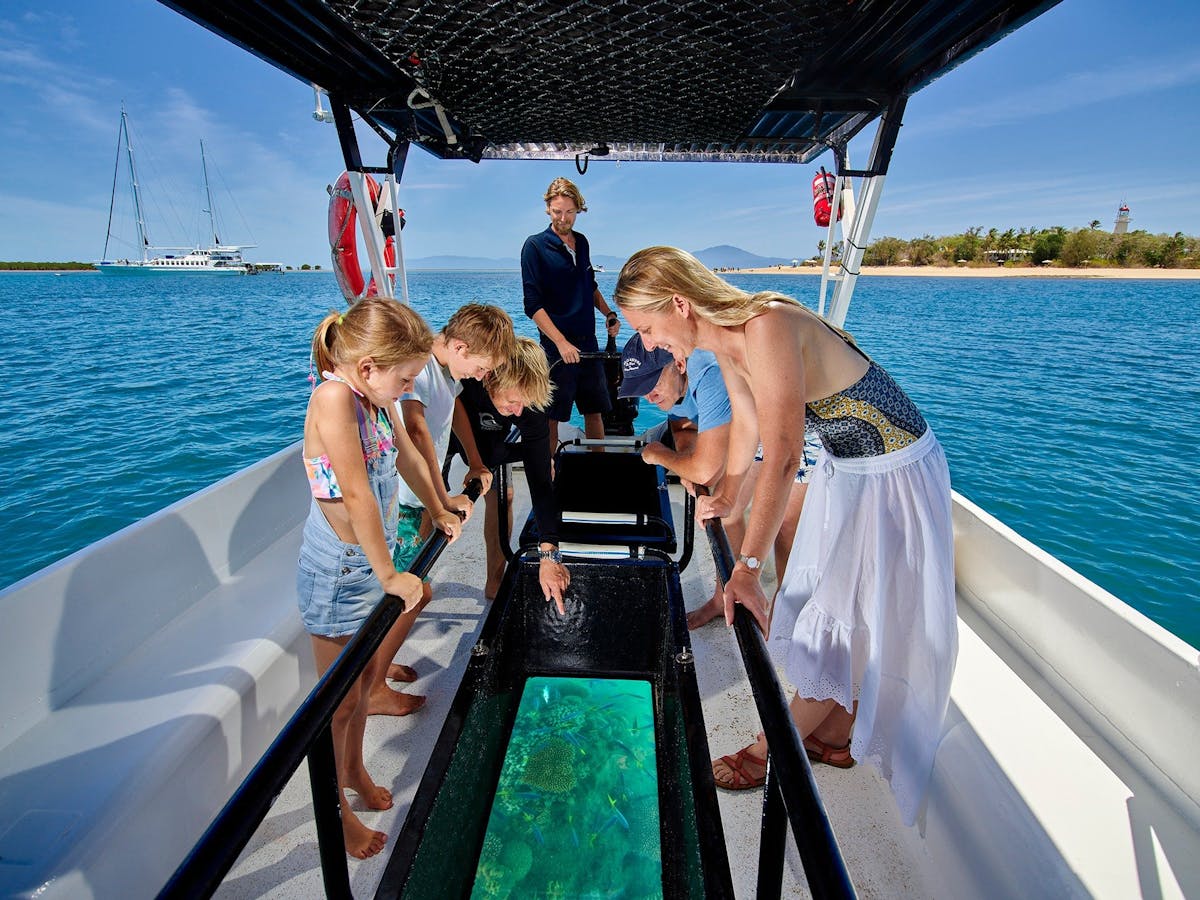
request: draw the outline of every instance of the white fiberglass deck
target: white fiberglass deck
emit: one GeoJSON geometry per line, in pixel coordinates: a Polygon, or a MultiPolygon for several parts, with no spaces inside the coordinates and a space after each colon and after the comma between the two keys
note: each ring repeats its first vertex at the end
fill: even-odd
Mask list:
{"type": "MultiPolygon", "coordinates": [[[[307,504],[303,477],[290,449],[0,594],[6,628],[0,642],[0,896],[120,897],[151,895],[262,750],[312,682],[311,660],[291,594],[299,527],[307,504]]],[[[816,776],[860,897],[1200,897],[1200,776],[1191,765],[1200,739],[1200,671],[1196,652],[956,498],[961,652],[927,814],[916,829],[902,828],[886,785],[871,769],[816,767],[816,776]]],[[[387,813],[360,812],[367,823],[396,835],[487,609],[478,577],[483,561],[480,515],[434,568],[435,597],[399,657],[422,675],[412,688],[431,697],[424,710],[403,719],[372,718],[368,728],[368,767],[397,797],[387,813]]],[[[276,803],[219,897],[317,897],[323,894],[304,768],[276,803]]],[[[719,622],[691,634],[711,749],[731,753],[751,740],[758,723],[733,637],[719,622]]],[[[760,792],[719,793],[737,896],[754,896],[760,792]]],[[[682,584],[689,607],[703,602],[713,588],[712,563],[702,535],[682,584]]],[[[386,854],[350,866],[356,896],[371,896],[386,861],[386,854]]],[[[785,896],[804,896],[803,877],[793,848],[785,875],[785,896]]],[[[518,523],[529,509],[522,476],[516,476],[518,523]]],[[[678,486],[672,490],[677,525],[682,515],[678,486]]]]}
{"type": "MultiPolygon", "coordinates": [[[[1048,705],[1039,694],[1054,694],[960,593],[960,658],[928,812],[917,828],[903,827],[885,782],[874,770],[862,766],[844,771],[818,765],[814,771],[860,897],[1175,897],[1200,895],[1200,867],[1193,851],[1200,833],[1194,807],[1180,794],[1170,794],[1178,810],[1078,715],[1061,703],[1048,705]]],[[[478,523],[471,523],[462,545],[449,550],[434,572],[435,600],[398,658],[423,674],[413,689],[430,694],[429,705],[417,715],[394,721],[373,717],[368,730],[371,769],[396,793],[397,807],[388,813],[359,813],[375,826],[392,834],[399,829],[487,608],[473,574],[483,568],[478,523]]],[[[226,898],[321,896],[306,777],[302,771],[279,800],[264,828],[218,895],[226,898]]],[[[710,746],[715,754],[730,753],[749,742],[759,725],[733,634],[718,622],[691,633],[710,746]]],[[[762,792],[718,792],[737,897],[754,897],[762,792]]],[[[710,554],[701,533],[693,560],[681,579],[689,607],[709,597],[714,577],[710,554]]],[[[350,865],[356,895],[370,896],[387,860],[382,857],[350,865]]],[[[807,896],[798,854],[790,840],[783,896],[807,896]]],[[[960,500],[956,512],[968,528],[976,526],[972,507],[960,500]]],[[[671,488],[677,525],[682,515],[680,488],[671,488]]],[[[517,522],[528,512],[527,498],[518,490],[517,522]]],[[[1189,714],[1196,717],[1198,697],[1194,683],[1189,714]]],[[[1155,627],[1133,614],[1137,626],[1155,627]]]]}

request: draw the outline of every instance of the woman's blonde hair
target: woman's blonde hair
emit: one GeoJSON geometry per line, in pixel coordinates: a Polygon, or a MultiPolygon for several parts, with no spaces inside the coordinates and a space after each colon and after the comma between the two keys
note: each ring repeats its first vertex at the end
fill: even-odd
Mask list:
{"type": "Polygon", "coordinates": [[[517,337],[515,343],[515,350],[507,360],[491,372],[483,381],[488,392],[496,394],[515,389],[524,397],[528,406],[537,410],[542,410],[549,405],[553,391],[546,354],[537,342],[527,337],[517,337]]]}
{"type": "Polygon", "coordinates": [[[503,360],[512,355],[515,337],[511,317],[498,306],[475,303],[471,303],[463,306],[450,317],[442,331],[444,338],[462,341],[470,354],[488,357],[494,361],[503,360]]]}
{"type": "Polygon", "coordinates": [[[567,178],[560,177],[553,180],[545,192],[544,200],[548,207],[555,197],[562,196],[566,197],[574,203],[578,212],[586,212],[587,208],[582,194],[577,186],[567,178]]]}
{"type": "Polygon", "coordinates": [[[317,372],[331,371],[339,365],[350,366],[369,356],[380,366],[387,368],[431,353],[433,336],[426,322],[409,307],[395,300],[379,297],[361,299],[344,312],[332,311],[318,325],[312,340],[312,359],[317,372]]]}
{"type": "Polygon", "coordinates": [[[636,311],[661,312],[670,308],[674,296],[679,295],[688,299],[698,316],[714,324],[726,327],[740,325],[764,312],[773,301],[801,306],[795,299],[773,291],[764,291],[751,294],[727,283],[691,254],[674,247],[656,246],[637,251],[622,267],[614,294],[615,301],[619,307],[636,311]]]}

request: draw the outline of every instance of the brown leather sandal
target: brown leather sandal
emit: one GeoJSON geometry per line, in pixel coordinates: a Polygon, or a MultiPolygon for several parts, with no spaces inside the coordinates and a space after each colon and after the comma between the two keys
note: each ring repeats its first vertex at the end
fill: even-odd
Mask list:
{"type": "Polygon", "coordinates": [[[728,790],[738,791],[762,787],[766,779],[766,772],[767,760],[758,756],[751,751],[755,745],[751,744],[732,755],[721,756],[719,760],[728,768],[733,777],[731,783],[724,783],[717,777],[714,770],[714,781],[716,786],[728,790]],[[763,768],[763,773],[756,777],[749,774],[743,766],[743,761],[747,761],[763,768]]]}
{"type": "Polygon", "coordinates": [[[852,767],[857,763],[851,756],[849,744],[840,748],[835,748],[811,735],[804,739],[804,746],[810,760],[838,768],[847,769],[852,767]]]}

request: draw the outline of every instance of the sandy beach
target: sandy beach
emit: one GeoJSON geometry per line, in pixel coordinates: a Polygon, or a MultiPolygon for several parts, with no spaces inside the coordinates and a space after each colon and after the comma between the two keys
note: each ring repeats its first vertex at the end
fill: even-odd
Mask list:
{"type": "MultiPolygon", "coordinates": [[[[976,277],[1122,279],[1191,280],[1200,279],[1200,269],[1122,268],[1068,268],[1046,267],[1011,268],[998,266],[969,267],[907,266],[863,266],[860,276],[945,277],[976,277]]],[[[822,270],[817,266],[752,268],[730,270],[737,274],[803,275],[819,276],[822,270]]]]}

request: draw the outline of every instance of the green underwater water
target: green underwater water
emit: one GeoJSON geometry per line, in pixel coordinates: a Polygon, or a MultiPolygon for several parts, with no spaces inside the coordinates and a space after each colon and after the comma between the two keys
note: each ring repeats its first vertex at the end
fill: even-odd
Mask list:
{"type": "Polygon", "coordinates": [[[534,676],[526,682],[493,802],[471,897],[476,898],[643,898],[663,896],[653,705],[649,681],[534,676]]]}

